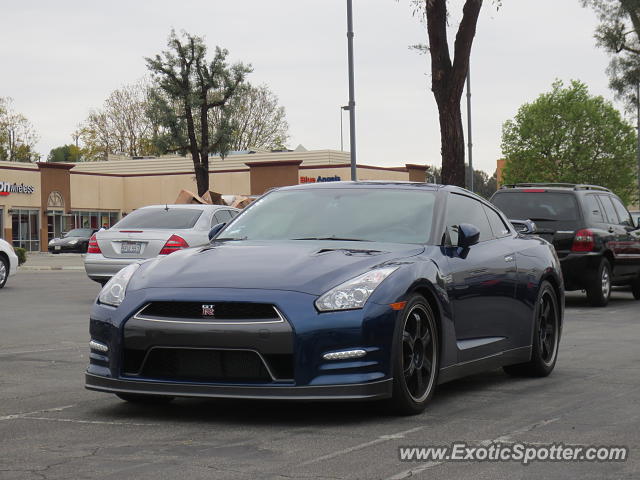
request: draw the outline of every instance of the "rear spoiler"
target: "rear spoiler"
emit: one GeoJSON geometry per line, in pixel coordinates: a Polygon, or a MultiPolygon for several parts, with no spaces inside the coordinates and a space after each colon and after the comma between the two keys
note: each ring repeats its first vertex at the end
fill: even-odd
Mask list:
{"type": "Polygon", "coordinates": [[[518,233],[523,234],[536,234],[537,230],[536,224],[531,220],[525,220],[509,219],[509,221],[514,227],[518,233]]]}

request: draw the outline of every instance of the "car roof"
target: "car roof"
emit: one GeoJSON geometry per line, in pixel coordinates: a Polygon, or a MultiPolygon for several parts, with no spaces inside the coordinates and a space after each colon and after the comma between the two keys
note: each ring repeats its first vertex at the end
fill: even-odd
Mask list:
{"type": "Polygon", "coordinates": [[[219,209],[221,208],[237,210],[235,207],[224,205],[197,204],[196,204],[159,204],[155,205],[149,205],[137,208],[136,210],[163,208],[162,209],[168,208],[195,209],[200,210],[215,209],[219,209]]]}
{"type": "Polygon", "coordinates": [[[606,193],[613,193],[608,188],[596,185],[584,184],[562,183],[517,183],[515,184],[508,184],[502,185],[496,193],[512,191],[516,191],[516,192],[534,189],[543,189],[547,191],[578,192],[583,192],[594,191],[606,193]]]}
{"type": "Polygon", "coordinates": [[[369,188],[373,187],[380,188],[387,188],[391,189],[398,188],[411,189],[416,188],[428,190],[438,190],[445,187],[437,184],[403,181],[376,181],[368,180],[366,181],[337,181],[327,182],[309,183],[290,186],[278,187],[273,190],[294,190],[336,188],[369,188]]]}

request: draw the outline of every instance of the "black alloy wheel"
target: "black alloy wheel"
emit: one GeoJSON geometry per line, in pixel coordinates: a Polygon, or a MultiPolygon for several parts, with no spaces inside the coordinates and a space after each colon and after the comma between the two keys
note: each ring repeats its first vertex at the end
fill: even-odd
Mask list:
{"type": "Polygon", "coordinates": [[[553,370],[556,364],[561,331],[560,320],[560,311],[557,296],[555,291],[549,282],[543,281],[539,292],[534,315],[534,328],[532,342],[532,356],[529,362],[504,367],[505,372],[512,375],[520,375],[538,377],[548,376],[553,370]]]}
{"type": "Polygon", "coordinates": [[[439,362],[439,348],[435,317],[429,305],[421,295],[414,295],[407,303],[403,312],[401,323],[401,331],[397,339],[394,367],[395,375],[394,382],[393,403],[396,410],[402,414],[414,414],[422,412],[433,394],[437,381],[439,362]]]}

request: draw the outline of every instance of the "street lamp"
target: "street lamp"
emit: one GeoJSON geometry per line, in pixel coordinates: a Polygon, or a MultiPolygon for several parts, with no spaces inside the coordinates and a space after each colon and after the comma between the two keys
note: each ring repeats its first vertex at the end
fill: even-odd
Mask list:
{"type": "Polygon", "coordinates": [[[341,106],[340,109],[340,147],[341,151],[344,151],[343,132],[343,111],[347,110],[348,111],[349,110],[349,106],[341,106]]]}
{"type": "Polygon", "coordinates": [[[352,0],[347,0],[347,27],[348,49],[349,86],[349,100],[348,109],[350,113],[350,146],[351,168],[351,181],[357,181],[356,162],[356,146],[355,123],[355,104],[354,81],[354,68],[353,45],[353,39],[354,35],[353,28],[353,21],[352,0]]]}

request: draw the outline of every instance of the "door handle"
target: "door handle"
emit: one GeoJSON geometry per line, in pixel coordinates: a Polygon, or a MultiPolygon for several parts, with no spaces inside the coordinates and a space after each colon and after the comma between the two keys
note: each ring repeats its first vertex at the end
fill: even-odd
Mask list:
{"type": "Polygon", "coordinates": [[[510,254],[511,255],[506,255],[504,258],[505,262],[507,262],[509,263],[514,261],[514,256],[510,254]]]}

